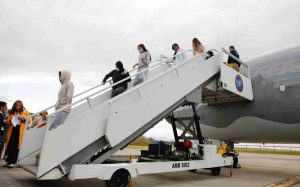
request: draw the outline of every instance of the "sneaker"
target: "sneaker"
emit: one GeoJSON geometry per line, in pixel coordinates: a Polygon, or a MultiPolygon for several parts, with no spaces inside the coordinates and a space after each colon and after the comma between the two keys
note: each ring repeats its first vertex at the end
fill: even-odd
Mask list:
{"type": "Polygon", "coordinates": [[[14,164],[10,164],[6,167],[10,168],[14,168],[16,166],[14,164]]]}

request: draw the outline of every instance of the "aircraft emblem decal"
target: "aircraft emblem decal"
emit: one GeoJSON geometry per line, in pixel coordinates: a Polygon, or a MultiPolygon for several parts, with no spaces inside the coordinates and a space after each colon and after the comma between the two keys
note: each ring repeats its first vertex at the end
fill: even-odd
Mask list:
{"type": "Polygon", "coordinates": [[[241,92],[243,91],[243,81],[240,75],[236,75],[235,80],[235,84],[238,91],[241,92]]]}

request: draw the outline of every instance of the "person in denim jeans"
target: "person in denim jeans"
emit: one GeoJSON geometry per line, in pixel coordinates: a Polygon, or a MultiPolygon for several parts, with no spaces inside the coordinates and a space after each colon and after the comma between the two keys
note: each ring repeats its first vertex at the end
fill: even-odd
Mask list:
{"type": "Polygon", "coordinates": [[[4,147],[5,141],[7,130],[8,127],[6,123],[7,121],[7,115],[6,117],[7,109],[7,103],[2,101],[0,101],[0,157],[1,159],[3,149],[4,147]]]}

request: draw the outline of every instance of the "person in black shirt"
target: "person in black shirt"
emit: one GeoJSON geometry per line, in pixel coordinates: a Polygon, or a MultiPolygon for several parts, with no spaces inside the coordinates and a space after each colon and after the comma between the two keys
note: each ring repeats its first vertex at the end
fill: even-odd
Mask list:
{"type": "MultiPolygon", "coordinates": [[[[103,86],[106,82],[108,78],[112,77],[113,82],[114,84],[124,79],[125,79],[130,76],[128,72],[128,71],[125,70],[121,61],[117,61],[119,62],[116,62],[116,69],[113,70],[105,76],[102,82],[102,84],[103,86]]],[[[112,87],[112,93],[111,97],[114,97],[122,93],[127,90],[128,86],[127,84],[131,81],[131,78],[127,79],[127,80],[117,84],[112,87]]]]}
{"type": "Polygon", "coordinates": [[[5,141],[7,130],[8,127],[6,122],[7,118],[6,114],[7,110],[7,103],[2,101],[0,101],[0,159],[2,154],[2,153],[5,142],[5,141]]]}
{"type": "MultiPolygon", "coordinates": [[[[239,69],[240,65],[241,65],[239,61],[236,60],[230,56],[229,56],[227,61],[227,65],[228,64],[234,69],[238,71],[239,71],[239,69]]],[[[239,54],[236,50],[234,46],[230,46],[229,49],[230,53],[234,56],[239,59],[239,54]]]]}

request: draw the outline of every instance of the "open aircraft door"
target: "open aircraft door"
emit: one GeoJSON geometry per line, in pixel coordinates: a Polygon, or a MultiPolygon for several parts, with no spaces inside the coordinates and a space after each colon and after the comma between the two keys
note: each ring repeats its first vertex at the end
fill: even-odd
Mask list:
{"type": "Polygon", "coordinates": [[[250,72],[248,65],[235,57],[223,48],[222,47],[223,52],[230,56],[241,63],[239,71],[234,70],[231,66],[230,68],[226,63],[221,62],[220,73],[220,80],[224,89],[234,93],[251,101],[253,100],[253,93],[250,72]]]}

